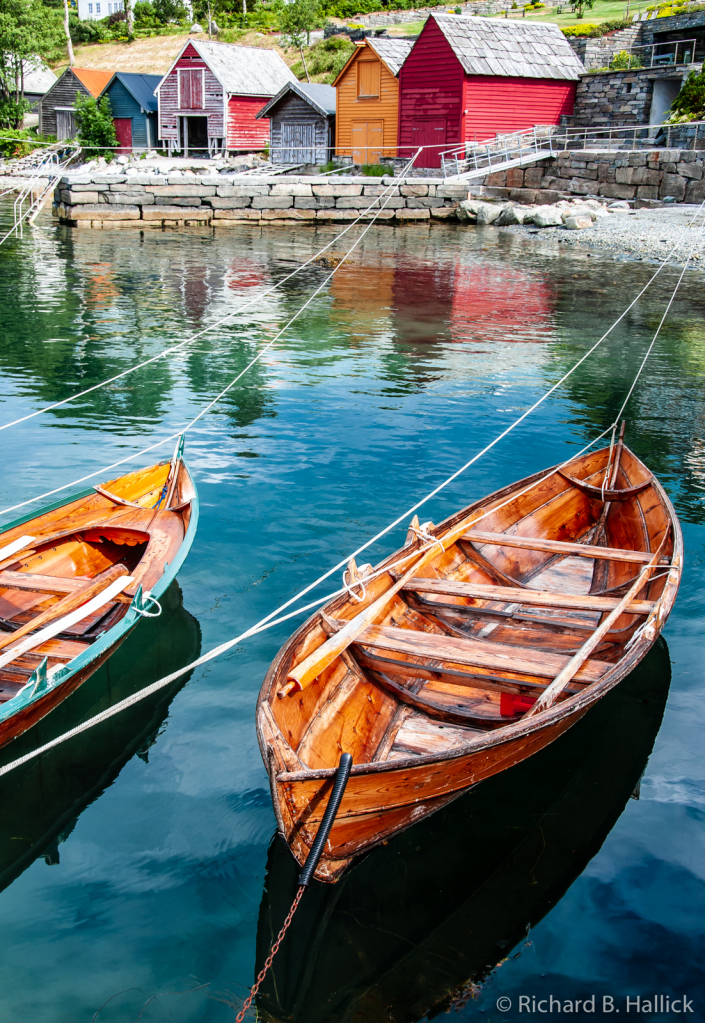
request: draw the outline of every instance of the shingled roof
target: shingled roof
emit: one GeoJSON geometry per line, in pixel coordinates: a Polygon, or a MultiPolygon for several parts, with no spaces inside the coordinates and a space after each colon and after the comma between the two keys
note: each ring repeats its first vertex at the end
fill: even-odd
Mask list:
{"type": "Polygon", "coordinates": [[[288,92],[293,92],[300,96],[323,116],[331,116],[336,114],[336,90],[330,85],[314,83],[303,83],[297,81],[286,83],[280,90],[255,116],[259,119],[269,117],[271,111],[288,92]]]}
{"type": "Polygon", "coordinates": [[[296,77],[276,51],[268,49],[192,39],[185,45],[194,47],[221,83],[226,93],[234,95],[247,95],[263,97],[275,95],[289,81],[297,82],[296,77]]]}
{"type": "Polygon", "coordinates": [[[366,41],[384,62],[392,74],[398,76],[400,69],[413,45],[413,40],[378,37],[367,37],[366,41]]]}
{"type": "Polygon", "coordinates": [[[576,80],[586,70],[558,26],[550,23],[529,23],[522,21],[438,14],[430,16],[438,25],[467,74],[512,77],[546,78],[576,80]]]}

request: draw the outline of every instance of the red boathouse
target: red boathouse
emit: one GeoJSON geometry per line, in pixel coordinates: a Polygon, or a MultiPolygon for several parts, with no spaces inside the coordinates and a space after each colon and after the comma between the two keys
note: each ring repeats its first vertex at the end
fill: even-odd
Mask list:
{"type": "Polygon", "coordinates": [[[399,134],[400,156],[410,155],[420,146],[430,146],[415,161],[419,167],[440,167],[440,153],[464,142],[481,141],[502,134],[560,122],[561,115],[572,115],[577,79],[586,70],[557,25],[442,14],[431,14],[401,69],[399,77],[399,134]]]}
{"type": "Polygon", "coordinates": [[[179,151],[188,156],[198,153],[211,155],[227,150],[254,151],[264,149],[269,144],[270,128],[268,120],[256,119],[257,112],[290,81],[297,82],[296,78],[275,50],[190,39],[155,90],[158,99],[159,121],[159,138],[168,144],[170,152],[179,151]]]}

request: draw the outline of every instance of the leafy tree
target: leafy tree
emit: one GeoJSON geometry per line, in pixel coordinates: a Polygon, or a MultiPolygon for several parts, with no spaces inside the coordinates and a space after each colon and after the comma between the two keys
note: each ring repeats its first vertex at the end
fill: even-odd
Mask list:
{"type": "Polygon", "coordinates": [[[112,160],[114,154],[109,147],[117,147],[117,139],[109,100],[107,96],[102,96],[99,100],[91,96],[76,95],[76,121],[78,130],[77,135],[78,140],[84,149],[86,155],[91,157],[104,156],[108,161],[112,160]]]}
{"type": "Polygon", "coordinates": [[[35,0],[0,0],[0,126],[19,129],[28,106],[24,98],[24,62],[33,60],[36,56],[49,57],[63,41],[62,19],[60,11],[47,8],[35,0]]]}
{"type": "Polygon", "coordinates": [[[594,7],[595,0],[576,0],[575,6],[576,8],[576,15],[579,19],[583,17],[583,13],[586,8],[590,10],[594,7]]]}
{"type": "Polygon", "coordinates": [[[185,5],[178,0],[153,0],[153,5],[155,15],[160,23],[165,24],[182,21],[187,18],[187,11],[185,5]]]}
{"type": "Polygon", "coordinates": [[[284,45],[301,48],[306,40],[306,45],[310,45],[310,32],[316,28],[321,27],[323,20],[320,0],[292,0],[288,3],[282,1],[278,6],[278,10],[284,45]]]}

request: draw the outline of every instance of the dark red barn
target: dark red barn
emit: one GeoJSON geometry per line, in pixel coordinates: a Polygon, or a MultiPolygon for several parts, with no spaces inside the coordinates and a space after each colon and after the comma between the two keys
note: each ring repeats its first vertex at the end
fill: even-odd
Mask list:
{"type": "Polygon", "coordinates": [[[260,109],[290,81],[297,82],[296,77],[274,50],[198,40],[192,40],[187,43],[155,90],[158,99],[159,138],[166,142],[171,152],[178,150],[186,155],[216,153],[226,150],[263,150],[269,143],[269,121],[255,119],[260,109]]]}
{"type": "Polygon", "coordinates": [[[477,141],[539,125],[559,124],[561,115],[572,115],[577,78],[586,70],[556,24],[438,14],[431,15],[401,68],[399,79],[399,135],[400,155],[412,154],[418,146],[429,146],[417,160],[417,166],[440,167],[440,152],[462,143],[477,141]]]}

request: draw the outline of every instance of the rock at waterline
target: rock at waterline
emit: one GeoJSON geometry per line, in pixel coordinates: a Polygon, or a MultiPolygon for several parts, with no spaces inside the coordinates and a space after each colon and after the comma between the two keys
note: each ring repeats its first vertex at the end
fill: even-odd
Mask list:
{"type": "Polygon", "coordinates": [[[588,228],[593,225],[592,217],[588,215],[573,215],[567,217],[564,221],[564,227],[569,230],[576,230],[588,228]]]}
{"type": "Polygon", "coordinates": [[[562,211],[554,206],[541,206],[532,211],[531,221],[538,227],[543,228],[553,226],[562,226],[563,222],[562,211]]]}

